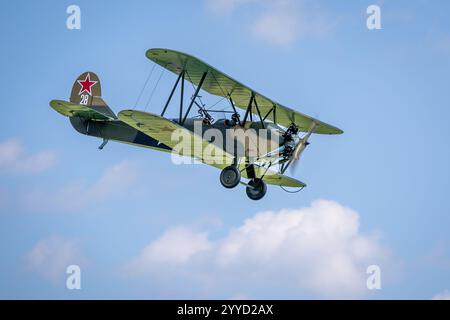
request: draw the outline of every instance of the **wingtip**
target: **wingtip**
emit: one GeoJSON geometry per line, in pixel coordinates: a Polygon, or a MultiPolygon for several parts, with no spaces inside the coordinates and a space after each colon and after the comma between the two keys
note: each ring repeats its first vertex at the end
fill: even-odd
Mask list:
{"type": "Polygon", "coordinates": [[[62,100],[53,99],[49,101],[49,105],[51,106],[61,101],[62,100]]]}
{"type": "Polygon", "coordinates": [[[167,53],[167,51],[175,51],[170,49],[164,48],[151,48],[147,50],[146,50],[145,54],[147,58],[152,59],[152,56],[158,56],[159,52],[164,51],[164,53],[167,53]]]}
{"type": "Polygon", "coordinates": [[[50,101],[49,102],[49,106],[53,109],[57,111],[58,111],[58,107],[60,107],[64,101],[62,100],[54,99],[50,101]]]}
{"type": "Polygon", "coordinates": [[[146,58],[150,59],[151,61],[152,59],[152,55],[153,57],[154,53],[157,49],[158,48],[151,48],[147,50],[146,50],[145,54],[146,58]]]}

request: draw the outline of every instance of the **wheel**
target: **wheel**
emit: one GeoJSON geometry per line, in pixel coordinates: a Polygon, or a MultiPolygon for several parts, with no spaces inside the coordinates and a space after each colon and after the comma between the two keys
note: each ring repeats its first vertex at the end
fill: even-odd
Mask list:
{"type": "Polygon", "coordinates": [[[234,166],[229,166],[225,168],[221,171],[220,177],[220,181],[223,186],[230,189],[235,187],[239,184],[241,177],[240,171],[234,166]]]}
{"type": "Polygon", "coordinates": [[[262,180],[258,178],[252,180],[247,184],[250,186],[247,186],[246,191],[248,197],[253,200],[259,200],[263,198],[266,193],[267,189],[267,187],[266,183],[262,180]]]}

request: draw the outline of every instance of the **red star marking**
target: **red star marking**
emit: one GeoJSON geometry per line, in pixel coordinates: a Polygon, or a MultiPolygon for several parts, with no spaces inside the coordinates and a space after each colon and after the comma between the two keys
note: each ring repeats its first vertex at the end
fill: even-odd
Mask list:
{"type": "Polygon", "coordinates": [[[92,90],[91,92],[92,87],[99,81],[91,81],[90,78],[90,74],[89,72],[84,80],[77,80],[81,87],[79,94],[80,96],[83,92],[87,92],[87,93],[92,96],[92,90]]]}

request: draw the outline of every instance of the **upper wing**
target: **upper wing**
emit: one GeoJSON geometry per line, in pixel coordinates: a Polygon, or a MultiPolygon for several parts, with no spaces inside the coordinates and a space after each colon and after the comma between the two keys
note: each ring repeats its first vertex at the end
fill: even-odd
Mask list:
{"type": "Polygon", "coordinates": [[[180,74],[184,69],[186,72],[186,79],[195,85],[198,85],[204,72],[208,72],[201,88],[211,94],[224,97],[231,97],[236,107],[246,110],[252,95],[254,96],[262,117],[267,115],[267,119],[288,128],[293,122],[297,125],[301,131],[306,132],[310,129],[313,121],[316,125],[313,132],[319,134],[342,134],[342,130],[282,105],[260,94],[206,63],[194,57],[184,53],[167,49],[151,49],[146,52],[146,56],[151,60],[176,74],[180,74]]]}
{"type": "MultiPolygon", "coordinates": [[[[134,110],[124,110],[118,113],[118,118],[129,125],[168,146],[171,147],[173,152],[186,156],[194,157],[204,163],[222,169],[233,163],[233,156],[222,149],[174,122],[155,114],[134,110]]],[[[263,180],[270,184],[294,187],[304,187],[305,184],[295,179],[282,175],[275,171],[259,166],[255,165],[255,171],[257,178],[264,175],[263,180]]],[[[248,178],[245,168],[245,164],[241,163],[239,167],[244,178],[248,178]]]]}

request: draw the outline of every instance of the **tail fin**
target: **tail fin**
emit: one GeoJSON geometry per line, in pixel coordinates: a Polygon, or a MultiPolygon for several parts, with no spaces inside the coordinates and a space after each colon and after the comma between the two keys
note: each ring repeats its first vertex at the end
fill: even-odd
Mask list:
{"type": "Polygon", "coordinates": [[[113,118],[117,118],[116,117],[113,111],[112,111],[101,97],[101,86],[99,77],[93,72],[85,72],[76,79],[73,86],[70,97],[70,102],[74,104],[83,105],[88,107],[113,118]]]}
{"type": "Polygon", "coordinates": [[[100,81],[98,77],[95,73],[91,72],[85,72],[78,77],[74,83],[71,93],[70,100],[71,103],[89,106],[91,106],[94,97],[101,97],[101,86],[100,81]]]}

